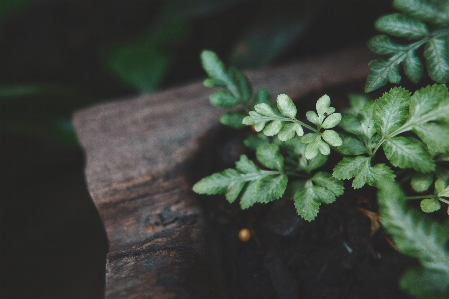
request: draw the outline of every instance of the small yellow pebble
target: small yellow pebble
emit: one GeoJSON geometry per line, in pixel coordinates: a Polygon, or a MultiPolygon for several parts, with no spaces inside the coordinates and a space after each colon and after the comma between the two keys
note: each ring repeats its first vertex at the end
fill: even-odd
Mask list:
{"type": "Polygon", "coordinates": [[[245,242],[249,241],[251,237],[251,233],[249,229],[245,228],[244,228],[239,231],[238,236],[240,240],[240,241],[245,242]]]}

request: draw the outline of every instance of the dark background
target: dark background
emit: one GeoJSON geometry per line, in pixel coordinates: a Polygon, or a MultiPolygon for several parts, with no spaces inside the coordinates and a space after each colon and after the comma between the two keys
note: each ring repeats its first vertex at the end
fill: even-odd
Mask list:
{"type": "Polygon", "coordinates": [[[217,1],[218,5],[210,5],[210,1],[193,0],[184,2],[185,7],[180,7],[181,1],[149,1],[127,0],[97,1],[85,0],[71,1],[5,0],[0,10],[0,298],[103,298],[105,260],[108,247],[104,229],[88,193],[83,175],[84,159],[82,151],[76,142],[69,118],[75,109],[118,98],[131,97],[199,80],[204,77],[199,60],[199,53],[206,48],[216,51],[225,61],[234,63],[243,68],[255,68],[283,64],[315,55],[365,43],[375,33],[373,23],[380,15],[392,11],[390,0],[360,0],[314,1],[217,1]]]}

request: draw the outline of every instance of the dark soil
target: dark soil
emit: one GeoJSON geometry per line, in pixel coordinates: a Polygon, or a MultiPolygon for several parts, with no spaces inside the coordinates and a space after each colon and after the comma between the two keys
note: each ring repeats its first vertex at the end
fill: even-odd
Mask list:
{"type": "MultiPolygon", "coordinates": [[[[278,298],[287,299],[291,298],[330,299],[336,298],[383,299],[409,298],[398,286],[398,282],[404,270],[417,262],[396,251],[392,242],[381,227],[376,228],[378,217],[374,188],[366,187],[354,192],[349,183],[345,185],[346,193],[330,205],[322,205],[317,219],[311,222],[305,221],[296,213],[292,199],[278,200],[266,205],[258,204],[247,210],[242,211],[237,202],[229,204],[223,196],[205,196],[201,198],[205,216],[221,247],[222,265],[231,298],[278,298]],[[248,227],[252,236],[248,242],[239,241],[238,231],[248,227]]],[[[245,134],[250,134],[249,130],[235,137],[235,131],[224,129],[211,138],[215,140],[211,148],[204,149],[209,155],[202,154],[200,160],[210,171],[206,174],[196,174],[200,178],[208,174],[231,167],[240,154],[247,152],[242,143],[245,134]]],[[[347,90],[358,90],[351,86],[328,92],[332,100],[343,101],[347,90]]],[[[312,109],[309,104],[304,104],[301,110],[307,111],[312,109]]],[[[314,94],[306,103],[315,103],[317,98],[314,94]]]]}

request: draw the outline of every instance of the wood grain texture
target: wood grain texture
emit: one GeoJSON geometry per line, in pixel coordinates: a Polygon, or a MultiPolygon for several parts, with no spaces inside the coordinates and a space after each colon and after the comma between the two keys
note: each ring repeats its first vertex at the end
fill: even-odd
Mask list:
{"type": "MultiPolygon", "coordinates": [[[[219,126],[218,120],[223,111],[210,105],[207,100],[211,90],[203,87],[201,83],[194,83],[189,85],[141,97],[116,101],[78,111],[74,116],[74,123],[79,139],[87,158],[86,175],[89,191],[103,221],[109,241],[109,250],[106,269],[106,298],[228,298],[221,275],[218,256],[215,246],[187,177],[191,160],[211,137],[209,133],[219,126]]],[[[369,70],[367,64],[373,58],[364,46],[306,60],[295,64],[247,73],[255,87],[267,86],[273,95],[286,93],[296,100],[315,90],[350,82],[363,80],[369,70]]]]}

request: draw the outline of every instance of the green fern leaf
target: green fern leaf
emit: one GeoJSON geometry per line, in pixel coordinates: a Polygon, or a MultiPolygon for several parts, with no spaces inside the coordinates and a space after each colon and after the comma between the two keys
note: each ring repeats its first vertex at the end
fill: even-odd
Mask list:
{"type": "MultiPolygon", "coordinates": [[[[216,86],[226,87],[228,89],[235,95],[238,95],[238,88],[234,82],[234,79],[232,75],[225,67],[223,63],[215,53],[208,50],[206,50],[201,53],[201,60],[203,68],[214,82],[216,86]]],[[[212,81],[209,80],[209,86],[212,81]]]]}
{"type": "Polygon", "coordinates": [[[245,118],[246,114],[242,111],[230,111],[226,113],[220,118],[220,122],[224,125],[237,129],[240,129],[244,127],[243,120],[245,118]]]}
{"type": "Polygon", "coordinates": [[[372,158],[368,157],[359,156],[354,158],[345,158],[335,166],[333,172],[333,176],[338,179],[343,180],[354,178],[352,186],[356,189],[363,187],[366,183],[372,186],[377,186],[379,180],[383,178],[388,178],[394,180],[395,175],[391,169],[387,166],[383,164],[378,164],[373,167],[371,165],[371,159],[372,158]]]}
{"type": "Polygon", "coordinates": [[[341,182],[337,180],[327,173],[319,172],[313,176],[310,180],[306,181],[302,188],[299,188],[294,195],[294,201],[297,212],[301,217],[308,221],[315,219],[318,213],[319,209],[321,203],[331,203],[335,201],[336,197],[341,195],[343,192],[343,186],[341,182]]]}
{"type": "Polygon", "coordinates": [[[431,156],[424,145],[419,141],[404,137],[394,137],[386,140],[383,144],[383,149],[387,158],[391,163],[393,165],[400,168],[412,168],[420,172],[432,172],[435,168],[435,164],[431,156]]]}
{"type": "Polygon", "coordinates": [[[280,152],[279,147],[275,144],[266,144],[259,146],[256,151],[256,156],[260,163],[261,163],[268,168],[277,170],[282,171],[284,167],[284,159],[280,152]]]}
{"type": "Polygon", "coordinates": [[[384,35],[379,35],[372,37],[368,42],[368,46],[370,50],[377,54],[384,55],[393,55],[397,53],[398,52],[406,50],[406,47],[402,45],[398,44],[391,40],[388,36],[384,35]]]}
{"type": "Polygon", "coordinates": [[[424,21],[428,22],[432,24],[442,25],[449,24],[449,3],[448,1],[410,0],[393,0],[393,6],[411,16],[424,21]]]}
{"type": "Polygon", "coordinates": [[[408,106],[409,107],[411,97],[409,92],[403,88],[395,87],[374,102],[374,122],[377,132],[383,136],[387,136],[403,125],[409,116],[408,106]]]}
{"type": "Polygon", "coordinates": [[[417,172],[412,176],[411,181],[411,187],[417,192],[423,192],[428,190],[432,184],[434,179],[434,174],[432,173],[421,173],[417,172]]]}
{"type": "Polygon", "coordinates": [[[391,83],[399,83],[401,79],[399,73],[399,65],[406,57],[406,52],[401,52],[385,60],[372,60],[369,64],[371,71],[368,75],[365,85],[365,92],[369,93],[370,92],[379,88],[385,85],[388,81],[391,83]]]}
{"type": "MultiPolygon", "coordinates": [[[[439,83],[444,83],[449,81],[449,45],[448,38],[440,37],[438,38],[433,38],[428,41],[425,46],[424,55],[426,59],[428,73],[432,80],[439,83]]],[[[449,15],[449,11],[447,14],[449,15]]]]}
{"type": "Polygon", "coordinates": [[[414,83],[418,83],[421,79],[423,75],[424,69],[424,67],[422,61],[417,57],[415,52],[413,51],[408,51],[407,54],[406,58],[404,61],[404,71],[407,77],[414,83]]]}
{"type": "Polygon", "coordinates": [[[384,226],[393,239],[399,251],[405,254],[418,259],[422,265],[408,270],[401,280],[401,287],[417,298],[423,298],[441,299],[449,297],[449,252],[447,248],[449,237],[446,230],[442,225],[425,215],[414,210],[410,210],[406,207],[403,194],[397,185],[391,181],[385,180],[380,185],[380,190],[378,196],[381,217],[384,226]]]}
{"type": "Polygon", "coordinates": [[[393,36],[415,40],[425,37],[430,33],[426,25],[423,23],[407,16],[403,14],[398,13],[384,16],[378,19],[375,23],[375,27],[380,31],[389,34],[393,36]]]}

